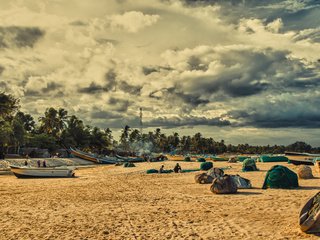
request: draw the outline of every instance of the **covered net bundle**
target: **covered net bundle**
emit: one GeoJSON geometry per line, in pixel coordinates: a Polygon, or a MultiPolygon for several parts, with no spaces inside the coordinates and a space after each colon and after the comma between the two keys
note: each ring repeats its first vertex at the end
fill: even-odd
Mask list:
{"type": "Polygon", "coordinates": [[[279,188],[288,189],[295,188],[299,187],[298,182],[298,178],[297,174],[286,167],[284,166],[279,165],[275,165],[267,172],[264,183],[262,188],[264,189],[271,188],[279,188]]]}
{"type": "Polygon", "coordinates": [[[247,171],[259,171],[259,169],[257,168],[255,160],[250,158],[247,158],[247,159],[243,161],[242,171],[246,172],[247,171]]]}

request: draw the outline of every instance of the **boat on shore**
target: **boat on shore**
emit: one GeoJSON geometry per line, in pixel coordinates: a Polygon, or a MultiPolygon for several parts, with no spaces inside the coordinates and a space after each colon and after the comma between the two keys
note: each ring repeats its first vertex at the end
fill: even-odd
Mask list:
{"type": "Polygon", "coordinates": [[[313,159],[300,159],[302,160],[297,159],[289,158],[288,163],[290,163],[296,165],[314,165],[313,159]]]}
{"type": "Polygon", "coordinates": [[[23,166],[24,167],[14,166],[10,166],[11,172],[18,178],[68,178],[73,177],[75,176],[74,167],[45,167],[39,168],[23,166]]]}
{"type": "Polygon", "coordinates": [[[285,152],[285,155],[288,159],[288,163],[291,163],[295,165],[314,165],[314,160],[316,157],[320,157],[320,155],[318,154],[301,153],[297,152],[285,152]]]}
{"type": "Polygon", "coordinates": [[[70,150],[71,154],[79,158],[99,164],[114,164],[119,162],[120,161],[116,158],[108,157],[97,157],[92,154],[84,152],[78,149],[76,149],[70,148],[70,150]]]}

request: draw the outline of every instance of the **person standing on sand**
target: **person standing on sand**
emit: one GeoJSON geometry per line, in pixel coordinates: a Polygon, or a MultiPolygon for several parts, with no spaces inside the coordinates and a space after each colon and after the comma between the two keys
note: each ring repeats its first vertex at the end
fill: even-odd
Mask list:
{"type": "Polygon", "coordinates": [[[40,160],[37,160],[37,165],[39,169],[41,166],[41,164],[40,160]]]}
{"type": "Polygon", "coordinates": [[[43,161],[43,167],[48,167],[46,165],[46,161],[44,159],[43,161]]]}

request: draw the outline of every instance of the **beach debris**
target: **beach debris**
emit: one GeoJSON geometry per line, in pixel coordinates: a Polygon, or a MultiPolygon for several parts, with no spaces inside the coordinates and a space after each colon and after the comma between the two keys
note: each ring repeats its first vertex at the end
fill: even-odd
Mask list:
{"type": "Polygon", "coordinates": [[[311,167],[304,165],[300,165],[298,169],[298,175],[300,179],[312,179],[313,177],[312,171],[311,167]]]}
{"type": "Polygon", "coordinates": [[[210,188],[211,192],[212,192],[216,194],[230,194],[237,193],[238,188],[237,185],[231,176],[226,174],[223,177],[217,178],[214,179],[212,184],[210,188]]]}
{"type": "Polygon", "coordinates": [[[203,173],[195,175],[195,182],[201,184],[208,184],[213,182],[213,178],[209,175],[206,173],[203,173]]]}
{"type": "Polygon", "coordinates": [[[248,189],[252,188],[251,181],[248,179],[242,177],[238,175],[231,175],[231,176],[233,180],[236,184],[239,190],[240,189],[248,189]]]}
{"type": "Polygon", "coordinates": [[[320,192],[318,192],[318,193],[308,200],[306,204],[305,204],[300,212],[299,218],[299,222],[301,230],[307,233],[319,233],[320,231],[320,192]]]}
{"type": "Polygon", "coordinates": [[[208,170],[206,174],[212,177],[213,178],[218,178],[224,176],[224,171],[222,169],[218,168],[212,168],[208,170]]]}
{"type": "Polygon", "coordinates": [[[242,170],[243,172],[252,171],[259,171],[259,169],[257,168],[255,160],[250,158],[248,158],[244,160],[242,166],[242,170]]]}
{"type": "Polygon", "coordinates": [[[123,167],[127,168],[131,167],[135,167],[135,164],[131,162],[125,162],[123,165],[123,167]]]}
{"type": "Polygon", "coordinates": [[[212,168],[213,168],[213,163],[211,162],[203,162],[202,164],[201,162],[200,169],[206,171],[212,168]]]}
{"type": "Polygon", "coordinates": [[[275,165],[267,172],[264,183],[262,189],[273,188],[275,188],[290,189],[299,187],[298,181],[298,177],[296,173],[292,171],[288,168],[284,166],[279,165],[275,165]]]}
{"type": "Polygon", "coordinates": [[[191,162],[191,158],[188,156],[184,158],[184,161],[187,162],[191,162]]]}

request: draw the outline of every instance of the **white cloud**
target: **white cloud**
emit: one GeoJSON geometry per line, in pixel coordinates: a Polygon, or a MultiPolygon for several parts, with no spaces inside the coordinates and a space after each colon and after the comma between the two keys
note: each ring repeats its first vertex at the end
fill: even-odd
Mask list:
{"type": "Polygon", "coordinates": [[[129,32],[135,33],[144,28],[150,26],[154,24],[158,21],[159,17],[159,15],[152,15],[144,14],[141,12],[133,11],[129,11],[131,12],[125,12],[124,14],[120,15],[114,15],[109,18],[111,22],[111,27],[114,29],[123,29],[129,32]]]}

